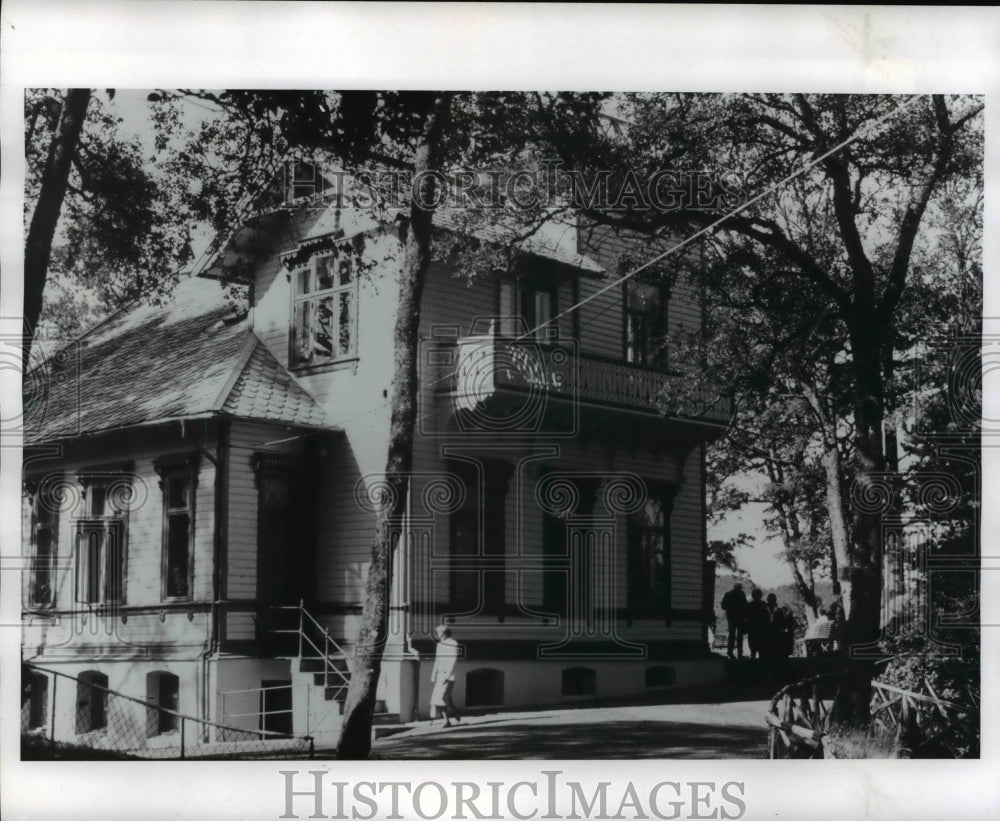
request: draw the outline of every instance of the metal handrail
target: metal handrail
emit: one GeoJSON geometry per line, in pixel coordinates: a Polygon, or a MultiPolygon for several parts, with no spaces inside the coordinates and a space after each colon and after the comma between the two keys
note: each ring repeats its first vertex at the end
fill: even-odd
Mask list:
{"type": "Polygon", "coordinates": [[[308,612],[304,606],[304,600],[300,600],[299,605],[274,606],[274,610],[295,610],[299,611],[298,642],[298,658],[303,659],[303,643],[307,644],[323,661],[324,688],[330,686],[331,671],[341,682],[340,686],[348,685],[351,678],[331,662],[331,647],[334,654],[342,658],[350,670],[350,660],[343,648],[330,636],[329,629],[320,624],[313,615],[308,612]],[[323,634],[323,645],[322,649],[307,633],[305,628],[309,623],[323,634]]]}

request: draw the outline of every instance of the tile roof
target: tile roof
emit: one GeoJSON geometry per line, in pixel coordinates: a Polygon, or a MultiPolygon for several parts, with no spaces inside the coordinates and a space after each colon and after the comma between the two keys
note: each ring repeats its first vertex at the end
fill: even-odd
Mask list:
{"type": "Polygon", "coordinates": [[[25,443],[51,441],[167,420],[223,414],[307,426],[324,426],[323,413],[311,396],[299,386],[249,330],[245,318],[236,318],[218,282],[192,277],[180,283],[166,305],[139,304],[115,314],[29,372],[25,380],[25,443]]]}
{"type": "Polygon", "coordinates": [[[311,427],[325,427],[326,423],[322,409],[282,366],[261,341],[251,335],[254,342],[251,353],[235,382],[222,403],[221,410],[224,414],[242,418],[282,422],[311,427]]]}

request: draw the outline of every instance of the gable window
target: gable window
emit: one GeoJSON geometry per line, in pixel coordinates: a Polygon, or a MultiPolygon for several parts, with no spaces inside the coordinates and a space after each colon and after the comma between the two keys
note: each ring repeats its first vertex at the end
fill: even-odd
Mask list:
{"type": "Polygon", "coordinates": [[[354,255],[344,252],[336,254],[316,254],[307,262],[293,271],[293,311],[291,356],[292,366],[314,366],[354,358],[357,353],[357,308],[358,298],[356,261],[354,255]]]}
{"type": "Polygon", "coordinates": [[[52,606],[54,599],[54,571],[57,548],[58,500],[47,483],[34,483],[27,487],[27,496],[30,509],[29,537],[30,543],[30,569],[28,597],[30,606],[44,608],[52,606]]]}
{"type": "Polygon", "coordinates": [[[625,361],[632,364],[658,367],[664,364],[665,353],[664,348],[666,301],[662,286],[627,282],[623,286],[625,290],[624,305],[624,353],[625,361]]]}
{"type": "Polygon", "coordinates": [[[669,615],[670,605],[670,531],[669,527],[670,495],[666,489],[652,486],[649,495],[640,509],[629,517],[628,526],[628,607],[631,614],[638,616],[669,615]]]}
{"type": "Polygon", "coordinates": [[[130,473],[119,471],[98,471],[78,474],[84,490],[84,516],[75,519],[75,601],[84,604],[122,603],[125,599],[125,577],[128,501],[132,494],[130,473]]]}
{"type": "Polygon", "coordinates": [[[194,544],[195,494],[197,471],[197,460],[194,454],[179,455],[157,459],[154,466],[160,477],[160,487],[163,493],[163,529],[161,597],[165,600],[182,600],[190,598],[193,579],[192,549],[194,544]]]}

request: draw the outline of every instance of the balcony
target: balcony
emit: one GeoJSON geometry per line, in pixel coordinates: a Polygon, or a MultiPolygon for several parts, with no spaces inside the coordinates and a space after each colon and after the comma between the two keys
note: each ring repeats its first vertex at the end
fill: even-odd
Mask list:
{"type": "Polygon", "coordinates": [[[610,408],[713,425],[726,425],[731,417],[731,400],[703,388],[693,389],[684,382],[684,375],[659,371],[578,352],[575,343],[518,340],[485,334],[460,338],[454,343],[458,357],[447,357],[453,362],[454,374],[450,389],[458,410],[475,411],[498,394],[520,394],[589,406],[610,408]]]}

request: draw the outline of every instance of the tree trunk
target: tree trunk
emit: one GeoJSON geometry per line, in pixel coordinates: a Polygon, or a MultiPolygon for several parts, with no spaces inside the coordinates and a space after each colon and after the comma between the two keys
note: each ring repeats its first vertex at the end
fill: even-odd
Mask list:
{"type": "Polygon", "coordinates": [[[855,360],[855,451],[858,467],[852,499],[853,542],[848,564],[842,564],[841,576],[845,579],[845,608],[847,615],[845,642],[848,652],[844,678],[835,717],[841,723],[863,727],[869,722],[871,686],[881,625],[883,518],[895,503],[895,488],[886,478],[882,439],[884,387],[877,327],[865,324],[863,331],[851,335],[855,360]]]}
{"type": "Polygon", "coordinates": [[[53,239],[66,191],[71,164],[76,154],[91,93],[90,89],[69,89],[66,94],[58,123],[50,145],[47,159],[42,174],[39,196],[31,220],[25,244],[24,271],[24,308],[23,315],[25,334],[23,361],[25,372],[28,367],[32,342],[40,316],[53,239]]]}
{"type": "Polygon", "coordinates": [[[370,754],[372,720],[384,646],[387,636],[391,579],[391,560],[400,535],[406,505],[413,454],[413,440],[418,404],[417,366],[421,296],[431,257],[431,234],[433,210],[420,207],[419,203],[434,203],[434,177],[425,173],[439,168],[440,144],[450,98],[443,96],[435,100],[433,110],[428,116],[414,158],[414,179],[419,188],[411,202],[409,227],[400,279],[400,287],[394,335],[394,373],[392,385],[389,440],[381,508],[377,520],[365,593],[360,633],[354,656],[337,753],[337,759],[365,759],[370,754]]]}

